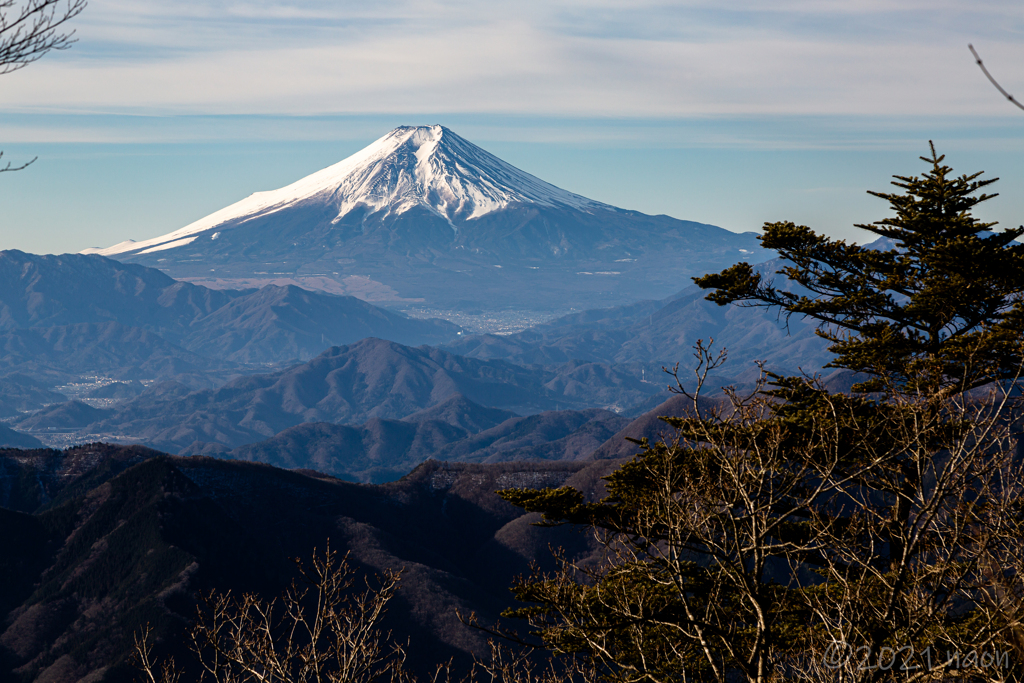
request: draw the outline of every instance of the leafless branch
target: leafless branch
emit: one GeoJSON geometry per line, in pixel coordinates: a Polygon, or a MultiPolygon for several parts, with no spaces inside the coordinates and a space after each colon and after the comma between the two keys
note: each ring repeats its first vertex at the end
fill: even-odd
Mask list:
{"type": "MultiPolygon", "coordinates": [[[[374,580],[365,579],[365,590],[355,589],[355,573],[345,558],[328,548],[322,556],[314,553],[311,569],[296,560],[303,583],[296,583],[278,600],[265,601],[249,593],[236,598],[228,592],[204,595],[189,639],[203,677],[219,683],[406,683],[411,680],[404,667],[405,655],[402,646],[388,643],[391,634],[380,631],[387,604],[398,588],[399,574],[388,570],[374,580]]],[[[158,667],[152,656],[149,628],[136,636],[134,658],[147,683],[176,683],[181,674],[172,663],[158,667]]]]}
{"type": "Polygon", "coordinates": [[[980,67],[984,74],[997,90],[1012,103],[1019,108],[1024,110],[1024,106],[1018,101],[1001,86],[988,71],[973,45],[969,44],[969,48],[976,61],[977,65],[980,67]]]}
{"type": "Polygon", "coordinates": [[[28,0],[22,4],[12,0],[0,0],[0,75],[20,69],[37,60],[51,50],[65,50],[75,42],[74,31],[64,32],[60,30],[66,23],[81,13],[87,4],[85,0],[28,0]]]}
{"type": "MultiPolygon", "coordinates": [[[[908,681],[937,681],[960,675],[947,652],[1024,652],[1023,478],[1014,437],[1017,387],[996,386],[990,395],[905,391],[889,380],[881,398],[828,393],[814,377],[797,377],[769,385],[762,379],[748,396],[728,389],[723,402],[702,406],[695,401],[719,357],[703,342],[696,345],[697,390],[684,389],[675,366],[676,391],[694,400],[689,416],[663,419],[678,429],[674,438],[641,443],[645,451],[609,478],[609,494],[590,514],[604,548],[604,562],[575,562],[563,553],[555,553],[557,570],[520,579],[514,588],[518,599],[533,606],[509,613],[525,619],[552,653],[577,653],[599,670],[602,679],[622,683],[657,683],[680,680],[761,683],[784,681],[874,683],[892,680],[887,669],[897,648],[933,649],[930,665],[904,677],[908,681]]],[[[990,680],[1019,671],[968,671],[967,680],[990,680]]]]}
{"type": "MultiPolygon", "coordinates": [[[[67,49],[75,42],[74,31],[65,32],[60,29],[84,10],[88,0],[0,0],[0,75],[18,70],[39,59],[49,51],[67,49]]],[[[37,159],[33,159],[18,166],[9,162],[0,169],[0,173],[24,170],[37,159]]]]}
{"type": "MultiPolygon", "coordinates": [[[[17,167],[13,166],[11,162],[8,162],[5,167],[0,168],[0,173],[5,172],[10,172],[23,170],[36,161],[38,157],[35,157],[29,161],[17,167]]],[[[1,159],[4,153],[0,150],[0,157],[1,159]]]]}

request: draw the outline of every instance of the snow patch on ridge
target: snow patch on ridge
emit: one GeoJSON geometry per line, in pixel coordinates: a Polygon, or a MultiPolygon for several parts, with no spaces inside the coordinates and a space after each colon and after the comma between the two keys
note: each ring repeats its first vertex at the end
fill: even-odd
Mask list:
{"type": "Polygon", "coordinates": [[[162,244],[142,250],[137,253],[146,254],[186,245],[198,238],[198,234],[194,236],[189,237],[162,244]]]}
{"type": "Polygon", "coordinates": [[[397,128],[365,148],[340,162],[278,190],[259,192],[176,231],[160,237],[139,242],[126,241],[105,249],[89,249],[82,252],[109,255],[128,253],[150,253],[189,244],[198,234],[230,222],[239,224],[302,202],[313,201],[335,207],[334,224],[354,210],[362,208],[369,214],[383,212],[400,214],[420,206],[445,219],[455,229],[455,221],[472,220],[515,204],[537,204],[548,207],[562,207],[585,211],[614,209],[610,206],[558,188],[514,167],[441,126],[397,128]]]}
{"type": "Polygon", "coordinates": [[[106,249],[97,247],[93,247],[85,249],[80,252],[82,254],[102,254],[108,252],[112,249],[119,249],[125,251],[131,250],[138,243],[134,240],[128,239],[106,249]]]}

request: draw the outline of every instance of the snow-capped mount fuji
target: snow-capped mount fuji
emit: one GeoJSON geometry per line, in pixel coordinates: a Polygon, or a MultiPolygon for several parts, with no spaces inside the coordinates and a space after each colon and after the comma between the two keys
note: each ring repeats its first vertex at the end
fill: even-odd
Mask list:
{"type": "Polygon", "coordinates": [[[204,233],[239,219],[247,221],[305,202],[313,202],[336,208],[335,224],[353,211],[362,210],[363,218],[379,213],[400,215],[414,208],[422,208],[446,220],[456,229],[455,222],[469,220],[519,204],[582,210],[615,210],[611,206],[568,192],[519,170],[441,126],[399,127],[354,155],[279,190],[255,193],[247,198],[170,234],[141,242],[127,241],[105,249],[90,249],[85,252],[109,256],[129,253],[146,254],[187,245],[204,233]]]}
{"type": "Polygon", "coordinates": [[[354,155],[281,189],[255,194],[165,236],[85,251],[157,267],[176,278],[232,288],[290,282],[314,289],[342,292],[379,302],[418,301],[444,307],[547,309],[620,303],[644,297],[662,297],[679,287],[684,277],[730,264],[760,250],[753,233],[735,234],[713,226],[627,211],[563,190],[510,165],[443,126],[399,127],[354,155]]]}

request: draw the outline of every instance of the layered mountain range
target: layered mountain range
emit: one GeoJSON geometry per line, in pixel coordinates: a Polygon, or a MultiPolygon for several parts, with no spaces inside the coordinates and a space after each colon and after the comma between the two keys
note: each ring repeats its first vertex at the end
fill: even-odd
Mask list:
{"type": "Polygon", "coordinates": [[[190,375],[201,381],[203,375],[213,372],[212,378],[242,371],[247,367],[307,360],[333,345],[350,343],[371,336],[408,344],[440,343],[456,337],[460,328],[443,320],[419,320],[373,306],[357,298],[303,290],[294,286],[267,286],[258,290],[216,290],[175,280],[155,269],[121,263],[96,255],[41,256],[3,250],[0,254],[0,373],[20,372],[58,380],[72,374],[98,374],[127,378],[155,378],[190,375]]]}
{"type": "Polygon", "coordinates": [[[780,373],[821,372],[833,387],[852,379],[823,369],[831,357],[813,325],[754,309],[711,305],[688,278],[748,258],[769,276],[779,269],[752,234],[619,209],[546,184],[439,126],[398,128],[350,158],[279,190],[257,194],[163,237],[58,257],[0,251],[0,682],[135,681],[127,660],[134,634],[146,623],[153,626],[158,655],[180,655],[199,592],[215,589],[275,598],[295,578],[292,559],[331,545],[363,572],[402,570],[402,587],[384,624],[407,649],[412,672],[429,678],[440,661],[466,667],[487,648],[485,636],[457,616],[474,612],[489,625],[512,603],[508,588],[517,573],[554,570],[551,547],[586,565],[604,561],[595,539],[568,528],[548,529],[493,494],[501,488],[576,486],[590,500],[603,495],[603,477],[639,450],[635,440],[674,437],[662,416],[681,416],[725,400],[713,390],[720,384],[750,385],[761,366],[780,373]],[[689,383],[692,345],[700,338],[730,352],[701,401],[669,393],[663,368],[679,364],[679,382],[689,383]],[[415,318],[393,309],[418,305],[462,322],[475,314],[549,320],[512,334],[473,334],[448,320],[415,318]],[[578,310],[551,320],[552,311],[578,310]]]}
{"type": "MultiPolygon", "coordinates": [[[[624,306],[584,311],[560,317],[513,334],[462,335],[442,347],[449,351],[477,359],[502,359],[513,363],[549,365],[574,361],[643,367],[646,379],[662,384],[673,381],[660,371],[680,364],[680,379],[687,385],[693,378],[693,345],[700,339],[718,351],[727,351],[728,359],[713,375],[709,384],[713,389],[725,384],[749,386],[760,373],[758,362],[763,362],[765,369],[781,374],[819,373],[828,381],[836,381],[835,372],[825,368],[833,356],[827,349],[829,343],[816,334],[816,322],[799,317],[781,318],[776,312],[754,307],[720,306],[706,300],[706,291],[692,285],[665,299],[641,301],[624,306]]],[[[754,267],[767,277],[774,277],[779,264],[773,259],[754,267]]]]}
{"type": "Polygon", "coordinates": [[[682,360],[685,382],[691,345],[699,337],[729,347],[732,360],[713,381],[745,384],[757,374],[753,360],[765,360],[775,372],[815,371],[829,361],[824,342],[801,320],[784,323],[761,311],[712,305],[693,287],[663,300],[573,314],[512,335],[459,335],[455,326],[443,321],[411,319],[353,298],[272,285],[259,290],[217,290],[173,280],[158,271],[93,255],[42,257],[4,251],[0,255],[0,395],[0,419],[24,434],[0,433],[0,444],[25,447],[58,433],[60,443],[105,440],[140,443],[172,453],[226,454],[284,465],[297,462],[291,455],[267,456],[282,443],[336,476],[365,481],[394,479],[428,456],[467,461],[574,458],[593,451],[615,431],[606,423],[587,427],[593,433],[552,432],[548,451],[513,452],[474,444],[473,438],[506,420],[550,411],[615,410],[633,417],[664,402],[667,379],[660,369],[682,360]],[[52,388],[86,375],[119,380],[67,399],[52,388]],[[408,346],[373,335],[417,341],[450,341],[444,348],[408,346]],[[318,356],[279,370],[286,360],[315,352],[318,356]],[[290,429],[284,441],[245,451],[290,429]],[[338,337],[362,340],[330,348],[338,337]],[[325,456],[327,445],[345,455],[325,456]],[[504,411],[501,421],[483,414],[504,411]]]}
{"type": "MultiPolygon", "coordinates": [[[[278,372],[237,376],[217,388],[193,390],[178,382],[155,383],[137,396],[108,409],[99,409],[74,401],[50,406],[13,423],[14,427],[30,431],[59,430],[80,431],[82,439],[118,438],[173,452],[222,452],[271,437],[286,429],[305,423],[358,424],[374,418],[446,422],[467,433],[496,425],[492,415],[532,414],[547,410],[599,408],[618,401],[639,403],[660,389],[631,374],[605,365],[590,373],[587,364],[569,363],[548,368],[519,366],[499,360],[468,359],[427,346],[413,348],[370,337],[355,344],[329,349],[311,361],[278,372]],[[583,373],[584,383],[572,377],[583,373]]],[[[406,458],[388,471],[410,464],[406,458]]]]}
{"type": "Polygon", "coordinates": [[[353,294],[375,302],[418,303],[443,308],[562,310],[629,303],[638,299],[664,297],[692,277],[745,259],[764,260],[754,233],[736,234],[711,225],[624,210],[560,189],[510,165],[442,126],[399,127],[349,158],[280,189],[255,194],[167,235],[86,251],[159,268],[173,277],[219,287],[240,288],[271,283],[297,283],[306,288],[353,294]]]}
{"type": "Polygon", "coordinates": [[[593,535],[535,526],[538,515],[527,515],[493,495],[496,489],[574,486],[592,500],[603,495],[603,477],[637,450],[625,437],[656,437],[668,428],[657,415],[685,415],[690,409],[684,397],[675,397],[632,422],[603,411],[552,411],[522,418],[454,399],[401,421],[374,419],[357,428],[322,423],[297,425],[262,443],[236,449],[225,457],[171,457],[146,448],[92,444],[63,450],[0,450],[0,609],[0,680],[32,680],[68,683],[84,679],[116,682],[136,680],[128,659],[133,635],[147,622],[155,629],[158,656],[182,655],[186,627],[200,593],[212,589],[277,597],[295,577],[291,560],[327,546],[346,554],[361,572],[402,569],[402,589],[390,607],[387,625],[398,642],[408,643],[412,671],[429,676],[440,659],[467,667],[473,655],[487,652],[484,634],[465,625],[457,615],[474,612],[488,625],[513,603],[508,589],[515,575],[554,568],[553,547],[582,562],[600,562],[602,555],[593,535]],[[321,473],[401,463],[416,469],[397,481],[381,485],[350,484],[321,473]],[[440,457],[415,466],[417,459],[428,452],[440,457]]]}
{"type": "MultiPolygon", "coordinates": [[[[402,420],[372,419],[361,425],[339,425],[327,423],[306,423],[284,430],[270,439],[236,448],[227,453],[209,452],[220,457],[264,463],[291,469],[313,470],[351,481],[378,483],[397,480],[427,460],[460,463],[539,462],[569,462],[584,461],[632,421],[603,409],[548,411],[525,417],[508,414],[506,418],[485,429],[478,423],[469,428],[457,426],[445,419],[426,419],[426,414],[415,414],[402,420]]],[[[458,405],[462,415],[479,415],[484,409],[478,406],[458,405]]],[[[442,407],[450,409],[465,399],[451,399],[442,407]]]]}

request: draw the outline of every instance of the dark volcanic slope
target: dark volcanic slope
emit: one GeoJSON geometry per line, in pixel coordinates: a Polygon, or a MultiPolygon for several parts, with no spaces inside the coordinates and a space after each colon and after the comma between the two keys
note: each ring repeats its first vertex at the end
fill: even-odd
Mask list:
{"type": "Polygon", "coordinates": [[[568,306],[616,305],[640,299],[664,297],[689,277],[723,268],[761,250],[754,233],[736,234],[711,225],[620,210],[579,211],[524,205],[458,223],[458,231],[434,213],[420,207],[401,213],[364,215],[356,210],[335,223],[331,209],[306,202],[215,230],[221,234],[214,242],[204,235],[188,246],[152,254],[116,256],[122,260],[160,268],[178,278],[209,279],[211,266],[224,283],[239,279],[254,281],[288,278],[314,286],[317,280],[332,280],[343,289],[347,277],[369,278],[380,290],[374,295],[381,300],[425,300],[429,305],[443,307],[562,309],[568,306]]]}
{"type": "Polygon", "coordinates": [[[160,640],[159,655],[184,638],[185,624],[194,611],[194,592],[212,589],[279,595],[295,576],[291,557],[308,557],[314,548],[351,551],[350,560],[362,570],[403,569],[402,587],[389,609],[388,625],[399,642],[409,641],[410,663],[417,674],[431,673],[435,664],[455,656],[457,667],[468,663],[468,651],[484,648],[483,635],[460,624],[454,610],[475,611],[486,624],[510,603],[508,584],[535,559],[550,567],[549,541],[566,547],[571,557],[589,553],[588,536],[529,526],[532,519],[493,495],[495,489],[517,486],[540,487],[571,483],[592,492],[610,464],[513,464],[490,466],[427,464],[401,481],[384,486],[364,486],[252,464],[200,458],[173,458],[131,449],[109,449],[105,457],[93,448],[70,451],[21,452],[0,462],[18,462],[23,474],[0,475],[0,483],[15,491],[0,510],[0,541],[17,552],[0,554],[0,679],[7,679],[17,667],[20,679],[65,683],[81,680],[136,681],[136,672],[125,664],[132,636],[143,623],[152,623],[160,640]],[[63,473],[70,484],[44,503],[35,479],[48,482],[63,473]]]}

